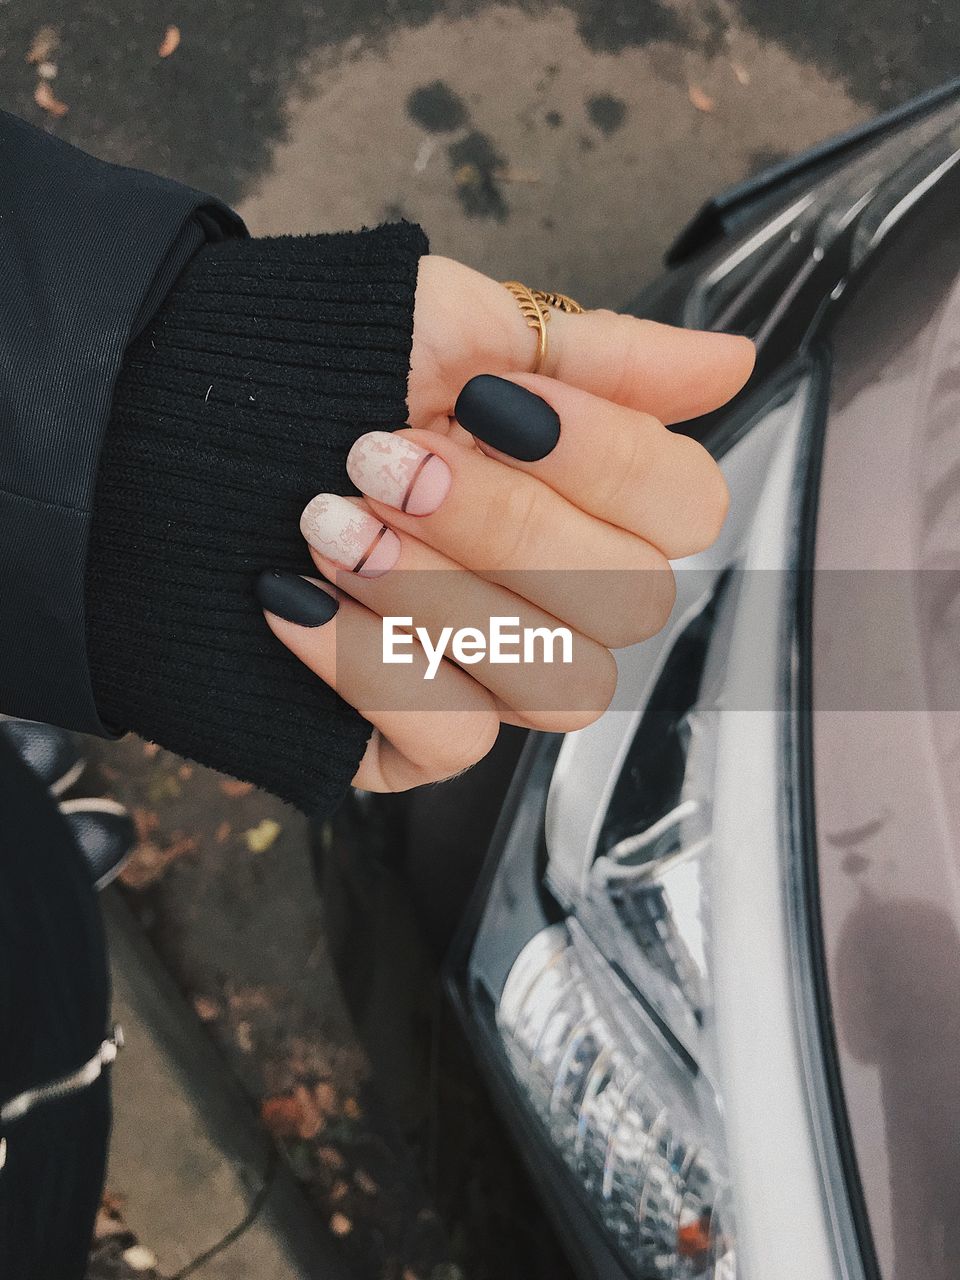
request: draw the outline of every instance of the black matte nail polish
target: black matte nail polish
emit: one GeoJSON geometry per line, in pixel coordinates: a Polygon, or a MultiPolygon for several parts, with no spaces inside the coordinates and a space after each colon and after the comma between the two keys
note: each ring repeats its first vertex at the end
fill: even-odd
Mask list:
{"type": "Polygon", "coordinates": [[[258,600],[264,609],[289,622],[306,627],[319,627],[332,619],[338,611],[339,603],[332,594],[298,574],[280,571],[262,571],[257,580],[256,589],[258,600]]]}
{"type": "Polygon", "coordinates": [[[558,442],[560,434],[560,417],[547,402],[526,388],[504,378],[488,374],[481,374],[471,379],[463,388],[456,402],[454,413],[459,424],[480,440],[516,459],[529,462],[540,460],[551,452],[558,442]]]}

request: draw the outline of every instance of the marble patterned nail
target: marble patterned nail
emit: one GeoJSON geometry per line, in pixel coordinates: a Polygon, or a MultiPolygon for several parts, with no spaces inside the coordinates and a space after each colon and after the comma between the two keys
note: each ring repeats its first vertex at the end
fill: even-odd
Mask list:
{"type": "Polygon", "coordinates": [[[452,480],[450,468],[442,458],[412,442],[402,434],[376,431],[365,434],[354,443],[347,458],[346,469],[352,481],[365,495],[412,515],[427,515],[437,510],[449,492],[452,480]]]}
{"type": "Polygon", "coordinates": [[[397,562],[402,547],[397,535],[373,515],[339,495],[321,494],[312,499],[301,514],[300,529],[305,539],[318,553],[345,569],[364,577],[375,578],[389,571],[397,562]]]}

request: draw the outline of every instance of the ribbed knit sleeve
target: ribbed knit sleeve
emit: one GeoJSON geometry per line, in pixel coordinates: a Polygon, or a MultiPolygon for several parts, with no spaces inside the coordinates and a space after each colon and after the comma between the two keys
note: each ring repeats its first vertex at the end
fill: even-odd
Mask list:
{"type": "Polygon", "coordinates": [[[308,812],[329,811],[345,793],[370,735],[370,726],[281,646],[267,629],[254,594],[255,576],[264,568],[316,573],[297,525],[302,508],[318,492],[354,493],[343,466],[351,444],[362,433],[404,424],[418,262],[428,245],[420,227],[400,222],[357,233],[228,241],[203,248],[187,267],[153,321],[129,349],[117,384],[98,479],[87,571],[88,650],[97,706],[106,724],[134,731],[178,753],[264,787],[308,812]]]}

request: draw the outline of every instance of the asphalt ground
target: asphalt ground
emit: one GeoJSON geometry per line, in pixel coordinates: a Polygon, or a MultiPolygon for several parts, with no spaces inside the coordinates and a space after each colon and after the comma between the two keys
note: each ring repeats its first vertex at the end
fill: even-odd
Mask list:
{"type": "Polygon", "coordinates": [[[586,0],[505,4],[424,0],[271,0],[210,0],[202,5],[151,0],[4,0],[0,5],[0,103],[101,155],[177,176],[239,205],[256,232],[313,231],[374,223],[399,213],[423,221],[435,249],[493,273],[542,281],[594,303],[622,300],[654,269],[665,243],[705,196],[732,180],[953,75],[960,66],[960,9],[950,0],[856,0],[789,3],[784,0],[586,0]],[[69,113],[56,120],[35,104],[36,71],[23,56],[44,24],[59,30],[54,88],[69,113]],[[172,23],[182,32],[179,47],[167,59],[156,56],[164,30],[172,23]]]}

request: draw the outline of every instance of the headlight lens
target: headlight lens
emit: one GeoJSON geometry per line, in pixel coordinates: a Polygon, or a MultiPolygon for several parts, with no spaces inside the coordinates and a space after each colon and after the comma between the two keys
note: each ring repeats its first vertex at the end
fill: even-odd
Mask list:
{"type": "Polygon", "coordinates": [[[715,715],[711,710],[710,642],[728,582],[712,576],[703,604],[674,641],[620,771],[585,884],[557,883],[548,864],[544,878],[564,916],[529,936],[499,987],[494,1022],[515,1080],[623,1260],[643,1280],[735,1280],[736,1252],[713,1049],[709,943],[709,839],[715,715]]]}
{"type": "Polygon", "coordinates": [[[699,1276],[730,1280],[735,1274],[734,1240],[723,1174],[703,1120],[694,1074],[651,1036],[638,1013],[640,1005],[624,983],[616,977],[574,917],[538,933],[526,946],[511,970],[499,1004],[497,1022],[515,1074],[565,1162],[578,1177],[620,1250],[647,1276],[686,1280],[699,1276]]]}

